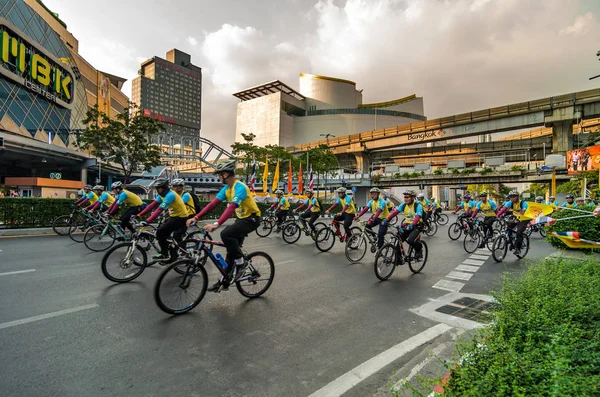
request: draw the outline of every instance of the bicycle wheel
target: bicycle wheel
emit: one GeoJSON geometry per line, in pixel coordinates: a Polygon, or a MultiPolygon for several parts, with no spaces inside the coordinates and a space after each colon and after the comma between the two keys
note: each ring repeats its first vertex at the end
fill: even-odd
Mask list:
{"type": "Polygon", "coordinates": [[[325,252],[329,251],[333,246],[335,242],[336,236],[330,228],[326,227],[318,231],[315,242],[316,246],[320,251],[325,252]]]}
{"type": "Polygon", "coordinates": [[[397,255],[397,250],[395,245],[389,243],[385,244],[377,251],[374,262],[374,271],[376,276],[379,280],[384,281],[388,279],[393,273],[396,265],[397,255]]]}
{"type": "Polygon", "coordinates": [[[86,230],[84,234],[84,243],[86,247],[92,251],[99,252],[104,251],[110,248],[114,243],[116,239],[116,233],[112,228],[105,225],[98,224],[86,230]]]}
{"type": "Polygon", "coordinates": [[[529,250],[530,245],[530,241],[528,236],[526,235],[524,235],[521,247],[521,251],[519,255],[515,255],[520,259],[524,258],[527,254],[529,250]]]}
{"type": "Polygon", "coordinates": [[[358,263],[365,256],[367,249],[367,240],[365,236],[352,234],[346,242],[345,247],[345,255],[349,262],[354,263],[358,263]]]}
{"type": "Polygon", "coordinates": [[[412,246],[408,254],[408,266],[411,271],[415,274],[420,273],[424,267],[427,261],[428,257],[428,246],[424,241],[420,241],[422,246],[421,253],[421,258],[418,260],[415,259],[415,254],[412,246]]]}
{"type": "MultiPolygon", "coordinates": [[[[182,249],[186,252],[185,254],[178,249],[177,252],[178,258],[174,259],[177,261],[178,260],[188,259],[192,258],[199,243],[199,240],[190,238],[180,241],[179,245],[184,248],[182,249]]],[[[196,262],[195,262],[199,267],[204,266],[208,258],[206,252],[202,250],[198,252],[198,258],[196,262]]],[[[185,266],[181,267],[176,267],[175,270],[181,274],[184,274],[186,271],[185,266]]]]}
{"type": "Polygon", "coordinates": [[[266,218],[262,218],[260,221],[258,228],[256,230],[257,235],[260,237],[267,237],[271,232],[273,228],[273,224],[270,220],[266,218]]]}
{"type": "Polygon", "coordinates": [[[58,217],[53,221],[52,226],[53,229],[56,234],[60,236],[65,236],[69,234],[70,224],[71,226],[72,218],[68,215],[64,215],[58,217]]]}
{"type": "Polygon", "coordinates": [[[467,253],[472,253],[476,251],[479,246],[481,242],[482,237],[480,233],[476,230],[470,230],[465,236],[464,238],[463,245],[464,248],[467,253]]]}
{"type": "Polygon", "coordinates": [[[321,229],[328,227],[327,226],[325,223],[321,222],[316,222],[314,223],[315,229],[318,233],[321,229]]]}
{"type": "Polygon", "coordinates": [[[268,290],[272,283],[274,278],[275,270],[274,264],[272,258],[267,254],[263,252],[252,252],[245,257],[245,259],[248,263],[242,277],[236,283],[236,287],[243,296],[250,298],[255,298],[260,296],[268,290]]]}
{"type": "Polygon", "coordinates": [[[439,214],[436,220],[436,224],[437,223],[440,225],[445,225],[448,223],[449,219],[449,217],[445,214],[441,213],[443,214],[439,214]]]}
{"type": "Polygon", "coordinates": [[[196,265],[189,259],[182,259],[167,266],[157,279],[154,288],[154,298],[156,303],[160,309],[169,314],[182,314],[188,312],[198,305],[203,298],[206,292],[208,279],[206,271],[203,266],[196,265]],[[183,269],[183,275],[179,272],[183,269]]]}
{"type": "Polygon", "coordinates": [[[103,257],[101,268],[105,277],[114,282],[121,283],[132,281],[140,275],[145,269],[147,261],[147,256],[145,251],[139,245],[134,247],[132,242],[126,242],[112,247],[103,257]]]}
{"type": "Polygon", "coordinates": [[[493,230],[493,234],[492,237],[488,237],[485,239],[485,243],[488,250],[491,251],[493,250],[493,245],[496,238],[500,235],[498,231],[493,230]]]}
{"type": "Polygon", "coordinates": [[[84,239],[84,234],[87,228],[92,225],[85,219],[77,219],[73,218],[73,220],[70,225],[68,234],[70,238],[74,241],[79,243],[83,243],[84,239]]]}
{"type": "Polygon", "coordinates": [[[299,239],[301,235],[301,231],[299,226],[295,222],[291,222],[284,226],[282,233],[282,237],[285,242],[289,244],[291,244],[295,243],[299,239]]]}
{"type": "Polygon", "coordinates": [[[397,224],[398,220],[398,216],[395,217],[391,219],[393,220],[390,220],[389,225],[392,225],[393,226],[397,224]]]}
{"type": "Polygon", "coordinates": [[[545,238],[547,236],[547,232],[546,231],[545,226],[541,225],[543,226],[540,226],[538,230],[541,236],[545,238]]]}
{"type": "Polygon", "coordinates": [[[451,225],[450,226],[448,230],[448,235],[451,240],[457,240],[462,234],[462,227],[460,223],[456,222],[451,225]]]}
{"type": "Polygon", "coordinates": [[[437,233],[438,227],[437,223],[433,222],[427,222],[427,224],[425,228],[424,229],[424,233],[428,236],[430,237],[435,235],[437,233]]]}
{"type": "Polygon", "coordinates": [[[508,244],[507,239],[505,235],[499,235],[494,241],[492,248],[492,253],[493,259],[497,262],[501,262],[506,256],[508,248],[508,244]]]}

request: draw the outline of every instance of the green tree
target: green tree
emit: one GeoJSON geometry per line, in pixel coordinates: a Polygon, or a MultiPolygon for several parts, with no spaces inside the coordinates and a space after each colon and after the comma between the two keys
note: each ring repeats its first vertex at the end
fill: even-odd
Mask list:
{"type": "Polygon", "coordinates": [[[531,183],[529,189],[524,191],[523,193],[530,193],[532,199],[536,197],[537,196],[545,196],[548,191],[549,187],[549,184],[545,183],[531,183]]]}
{"type": "Polygon", "coordinates": [[[577,196],[580,195],[582,187],[582,182],[585,177],[587,184],[587,188],[591,190],[594,187],[598,187],[599,173],[595,170],[580,173],[575,176],[573,180],[563,183],[557,186],[557,192],[562,193],[573,194],[577,196]]]}
{"type": "Polygon", "coordinates": [[[265,154],[267,149],[254,145],[255,134],[245,134],[241,133],[244,142],[236,142],[231,145],[233,155],[237,157],[244,165],[244,175],[250,175],[252,171],[251,164],[255,161],[264,161],[266,157],[265,154]]]}
{"type": "Polygon", "coordinates": [[[78,136],[77,145],[84,150],[90,150],[91,154],[99,158],[112,157],[112,162],[120,165],[124,176],[124,182],[127,183],[132,173],[141,169],[147,171],[161,164],[159,147],[152,143],[152,138],[165,129],[159,121],[142,115],[133,103],[114,119],[110,119],[107,114],[98,110],[97,106],[88,110],[86,117],[83,121],[88,127],[78,136]]]}

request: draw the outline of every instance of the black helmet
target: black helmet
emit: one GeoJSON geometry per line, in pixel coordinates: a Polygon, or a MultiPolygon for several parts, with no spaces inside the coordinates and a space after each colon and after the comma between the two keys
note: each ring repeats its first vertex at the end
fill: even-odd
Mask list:
{"type": "Polygon", "coordinates": [[[575,198],[573,194],[568,194],[566,197],[566,199],[573,199],[575,198]]]}
{"type": "Polygon", "coordinates": [[[214,172],[216,174],[218,174],[222,172],[226,172],[235,173],[235,169],[237,168],[237,164],[236,160],[230,159],[224,161],[220,163],[215,167],[214,172]]]}
{"type": "Polygon", "coordinates": [[[485,192],[481,192],[479,195],[479,197],[484,197],[488,196],[488,193],[484,191],[485,192]]]}
{"type": "Polygon", "coordinates": [[[169,182],[167,179],[161,178],[160,179],[156,179],[150,186],[156,189],[159,188],[169,188],[169,182]]]}

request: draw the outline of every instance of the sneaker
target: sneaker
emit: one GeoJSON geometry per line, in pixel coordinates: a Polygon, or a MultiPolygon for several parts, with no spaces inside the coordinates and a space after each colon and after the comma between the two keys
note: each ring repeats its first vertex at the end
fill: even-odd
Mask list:
{"type": "Polygon", "coordinates": [[[485,243],[483,242],[479,244],[478,247],[480,249],[484,248],[485,247],[485,243]]]}
{"type": "Polygon", "coordinates": [[[153,256],[152,258],[153,260],[163,262],[171,260],[169,255],[164,255],[160,253],[158,254],[153,256]]]}
{"type": "Polygon", "coordinates": [[[514,254],[518,256],[519,255],[521,254],[521,249],[515,249],[514,252],[514,254]]]}
{"type": "Polygon", "coordinates": [[[247,266],[247,262],[245,260],[244,263],[241,265],[236,265],[235,268],[235,275],[233,279],[233,282],[236,282],[240,280],[244,274],[247,266]]]}
{"type": "Polygon", "coordinates": [[[423,259],[422,251],[415,251],[414,258],[414,260],[418,262],[419,261],[423,259]]]}

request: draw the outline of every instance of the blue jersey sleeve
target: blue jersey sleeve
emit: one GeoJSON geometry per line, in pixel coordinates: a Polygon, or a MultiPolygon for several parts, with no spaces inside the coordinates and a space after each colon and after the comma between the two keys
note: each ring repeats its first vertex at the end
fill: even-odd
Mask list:
{"type": "Polygon", "coordinates": [[[93,192],[89,192],[86,197],[88,199],[92,199],[93,197],[94,192],[93,194],[93,192]]]}
{"type": "Polygon", "coordinates": [[[482,201],[479,201],[476,205],[476,209],[479,210],[481,210],[481,207],[482,201]]]}
{"type": "Polygon", "coordinates": [[[492,210],[496,211],[497,208],[497,204],[493,201],[489,201],[492,210]]]}
{"type": "Polygon", "coordinates": [[[512,207],[512,201],[508,201],[504,203],[503,206],[509,209],[513,208],[512,207]]]}
{"type": "Polygon", "coordinates": [[[522,201],[521,204],[521,210],[524,211],[528,209],[528,203],[526,201],[522,201]]]}
{"type": "Polygon", "coordinates": [[[370,208],[371,208],[374,201],[375,200],[371,200],[365,205],[370,208]]]}
{"type": "Polygon", "coordinates": [[[105,192],[103,192],[99,198],[98,200],[100,203],[104,203],[108,197],[108,194],[105,192]]]}
{"type": "Polygon", "coordinates": [[[117,197],[117,204],[119,205],[123,204],[123,203],[127,198],[127,193],[126,195],[125,191],[122,191],[117,197]]]}
{"type": "Polygon", "coordinates": [[[397,208],[398,211],[402,212],[404,209],[406,205],[406,203],[401,203],[397,208]]]}
{"type": "Polygon", "coordinates": [[[158,207],[164,210],[167,210],[170,206],[176,199],[176,193],[172,191],[169,191],[162,201],[161,205],[158,207]]]}
{"type": "Polygon", "coordinates": [[[184,204],[186,204],[190,201],[191,197],[191,195],[187,192],[185,192],[182,196],[182,202],[183,200],[184,204]]]}
{"type": "Polygon", "coordinates": [[[162,204],[163,200],[162,196],[158,195],[157,195],[154,201],[160,204],[161,202],[162,204]]]}
{"type": "Polygon", "coordinates": [[[337,204],[341,205],[341,198],[338,197],[336,203],[337,204]]]}
{"type": "Polygon", "coordinates": [[[240,183],[237,183],[234,187],[234,196],[230,203],[232,203],[238,206],[240,206],[243,201],[247,198],[247,193],[246,189],[244,185],[240,183]]]}
{"type": "Polygon", "coordinates": [[[312,205],[315,206],[317,205],[317,200],[316,198],[312,198],[312,205]]]}
{"type": "Polygon", "coordinates": [[[218,193],[216,196],[216,198],[222,202],[223,202],[227,200],[226,193],[228,186],[224,186],[218,193]]]}
{"type": "Polygon", "coordinates": [[[384,199],[380,198],[379,201],[379,209],[381,209],[383,211],[387,205],[386,201],[384,199]]]}
{"type": "Polygon", "coordinates": [[[353,199],[349,196],[346,196],[345,201],[345,207],[346,205],[349,206],[351,204],[352,200],[353,199]]]}

